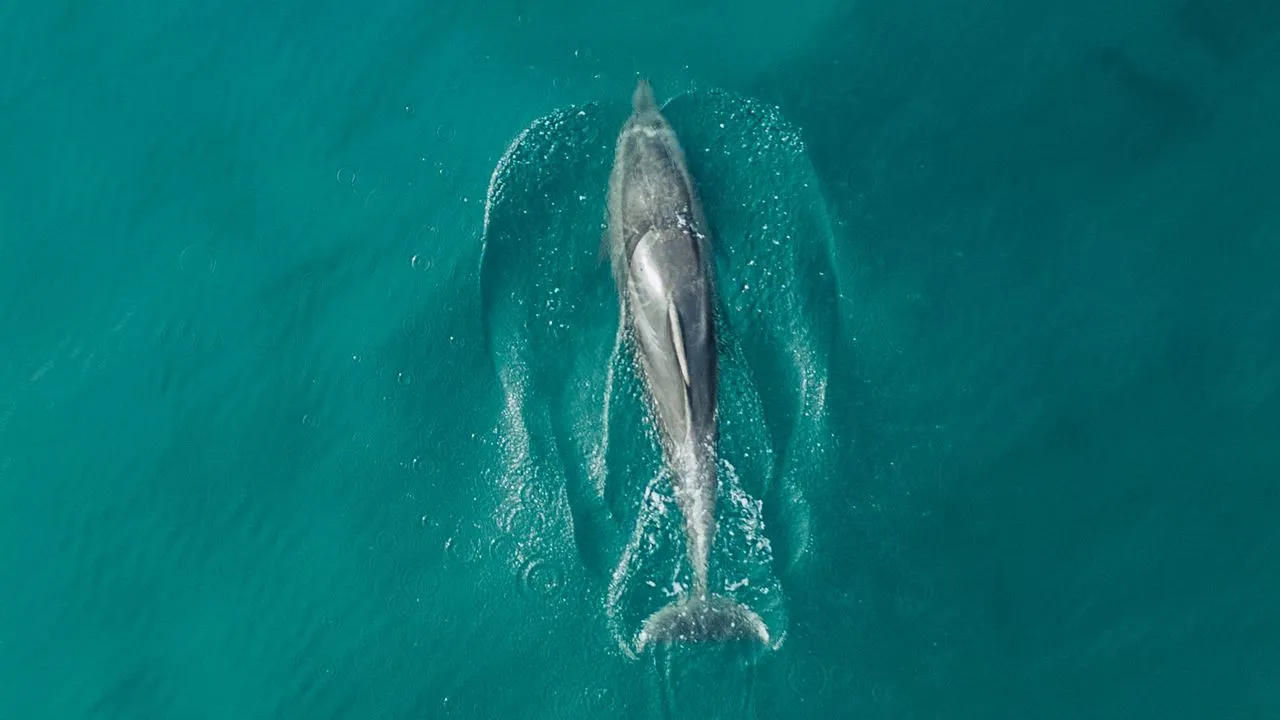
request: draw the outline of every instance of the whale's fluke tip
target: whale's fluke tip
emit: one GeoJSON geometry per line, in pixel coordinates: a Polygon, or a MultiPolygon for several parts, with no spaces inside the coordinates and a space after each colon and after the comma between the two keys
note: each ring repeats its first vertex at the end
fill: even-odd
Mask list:
{"type": "Polygon", "coordinates": [[[656,109],[657,107],[652,87],[648,79],[643,77],[638,80],[632,98],[633,112],[638,113],[656,109]]]}
{"type": "Polygon", "coordinates": [[[718,641],[753,639],[768,646],[771,634],[763,621],[752,609],[724,597],[712,595],[704,598],[691,598],[668,605],[649,617],[637,639],[637,651],[641,651],[647,646],[659,643],[718,641]]]}

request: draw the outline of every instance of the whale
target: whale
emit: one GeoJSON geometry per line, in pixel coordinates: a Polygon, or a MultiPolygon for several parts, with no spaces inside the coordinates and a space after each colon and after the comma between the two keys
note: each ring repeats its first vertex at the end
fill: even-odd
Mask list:
{"type": "Polygon", "coordinates": [[[619,301],[619,321],[628,325],[635,362],[660,439],[661,450],[682,519],[688,559],[692,572],[692,588],[677,588],[675,599],[646,618],[634,642],[638,651],[650,645],[745,639],[769,643],[769,630],[756,611],[710,589],[708,567],[716,530],[718,411],[718,362],[711,230],[678,137],[656,102],[650,81],[640,77],[633,92],[631,113],[618,134],[608,186],[606,229],[601,250],[607,252],[619,301]]]}

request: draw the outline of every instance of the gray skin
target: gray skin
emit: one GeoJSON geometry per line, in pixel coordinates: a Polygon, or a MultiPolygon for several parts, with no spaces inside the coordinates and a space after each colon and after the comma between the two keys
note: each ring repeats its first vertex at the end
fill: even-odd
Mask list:
{"type": "Polygon", "coordinates": [[[715,531],[717,412],[717,359],[708,226],[677,136],[660,111],[648,81],[640,80],[632,97],[633,112],[621,130],[616,147],[608,194],[609,227],[607,240],[623,313],[632,323],[640,368],[659,426],[665,459],[674,476],[675,495],[682,514],[694,578],[693,599],[707,601],[708,557],[715,531]]]}
{"type": "Polygon", "coordinates": [[[710,591],[708,581],[709,556],[715,532],[717,416],[717,354],[709,228],[676,134],[658,108],[648,81],[640,80],[632,97],[633,112],[619,134],[609,186],[609,229],[606,237],[620,299],[621,319],[632,324],[638,363],[659,427],[665,460],[673,475],[676,499],[683,517],[689,559],[693,570],[693,591],[650,615],[637,638],[637,650],[651,642],[721,640],[752,638],[769,644],[771,635],[762,618],[748,607],[710,591]]]}

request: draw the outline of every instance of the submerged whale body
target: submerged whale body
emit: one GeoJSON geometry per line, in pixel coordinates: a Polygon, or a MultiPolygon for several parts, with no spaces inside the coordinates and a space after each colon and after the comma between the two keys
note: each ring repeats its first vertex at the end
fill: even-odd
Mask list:
{"type": "Polygon", "coordinates": [[[692,590],[647,618],[636,640],[637,651],[653,643],[753,638],[769,643],[769,630],[756,612],[734,600],[709,592],[708,563],[716,529],[718,364],[709,227],[679,140],[655,101],[649,82],[641,79],[633,93],[631,113],[617,139],[608,190],[608,232],[605,236],[623,317],[634,333],[636,359],[662,442],[663,458],[672,475],[676,501],[682,514],[688,557],[693,573],[692,590]]]}
{"type": "MultiPolygon", "coordinates": [[[[479,274],[486,349],[505,402],[495,421],[502,461],[493,471],[499,502],[493,517],[521,550],[502,555],[512,572],[521,573],[531,547],[546,553],[577,552],[571,563],[606,583],[602,619],[621,653],[637,660],[637,642],[654,637],[705,638],[738,631],[734,624],[710,625],[697,606],[671,602],[686,595],[695,597],[694,550],[676,496],[675,470],[684,455],[664,450],[656,397],[643,369],[642,328],[626,301],[626,254],[615,265],[625,283],[616,285],[600,265],[610,242],[569,243],[565,238],[600,237],[621,133],[633,113],[631,92],[621,96],[561,107],[533,120],[512,138],[494,168],[485,199],[479,274]]],[[[834,437],[828,423],[829,357],[839,332],[834,240],[826,205],[801,132],[776,106],[710,86],[660,98],[661,115],[677,133],[711,228],[704,261],[715,263],[714,318],[716,394],[734,401],[717,405],[719,432],[714,454],[716,540],[710,546],[708,598],[727,595],[762,618],[769,638],[761,649],[778,650],[789,635],[790,609],[782,573],[808,566],[817,557],[810,498],[835,471],[834,437]]],[[[678,295],[676,318],[692,386],[699,387],[692,304],[678,295]]],[[[632,235],[637,259],[657,247],[645,230],[632,235]]],[[[633,206],[694,207],[692,202],[648,203],[643,184],[633,206]]],[[[649,311],[647,326],[661,331],[673,322],[649,311]]],[[[661,132],[651,124],[637,139],[656,141],[661,132]]],[[[755,636],[731,645],[743,651],[760,642],[755,636]]],[[[580,615],[580,609],[560,603],[558,612],[580,615]]],[[[679,357],[668,366],[684,381],[679,357]]]]}

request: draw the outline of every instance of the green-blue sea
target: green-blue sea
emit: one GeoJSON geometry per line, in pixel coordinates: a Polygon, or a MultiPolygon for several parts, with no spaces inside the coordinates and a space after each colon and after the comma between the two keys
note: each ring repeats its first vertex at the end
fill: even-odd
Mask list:
{"type": "Polygon", "coordinates": [[[231,0],[8,0],[0,5],[0,720],[522,718],[1275,719],[1280,711],[1280,3],[1268,0],[727,2],[231,0]],[[639,78],[648,78],[683,146],[712,228],[720,403],[712,590],[754,609],[769,639],[637,645],[645,619],[689,588],[685,539],[602,241],[613,147],[639,78]]]}

